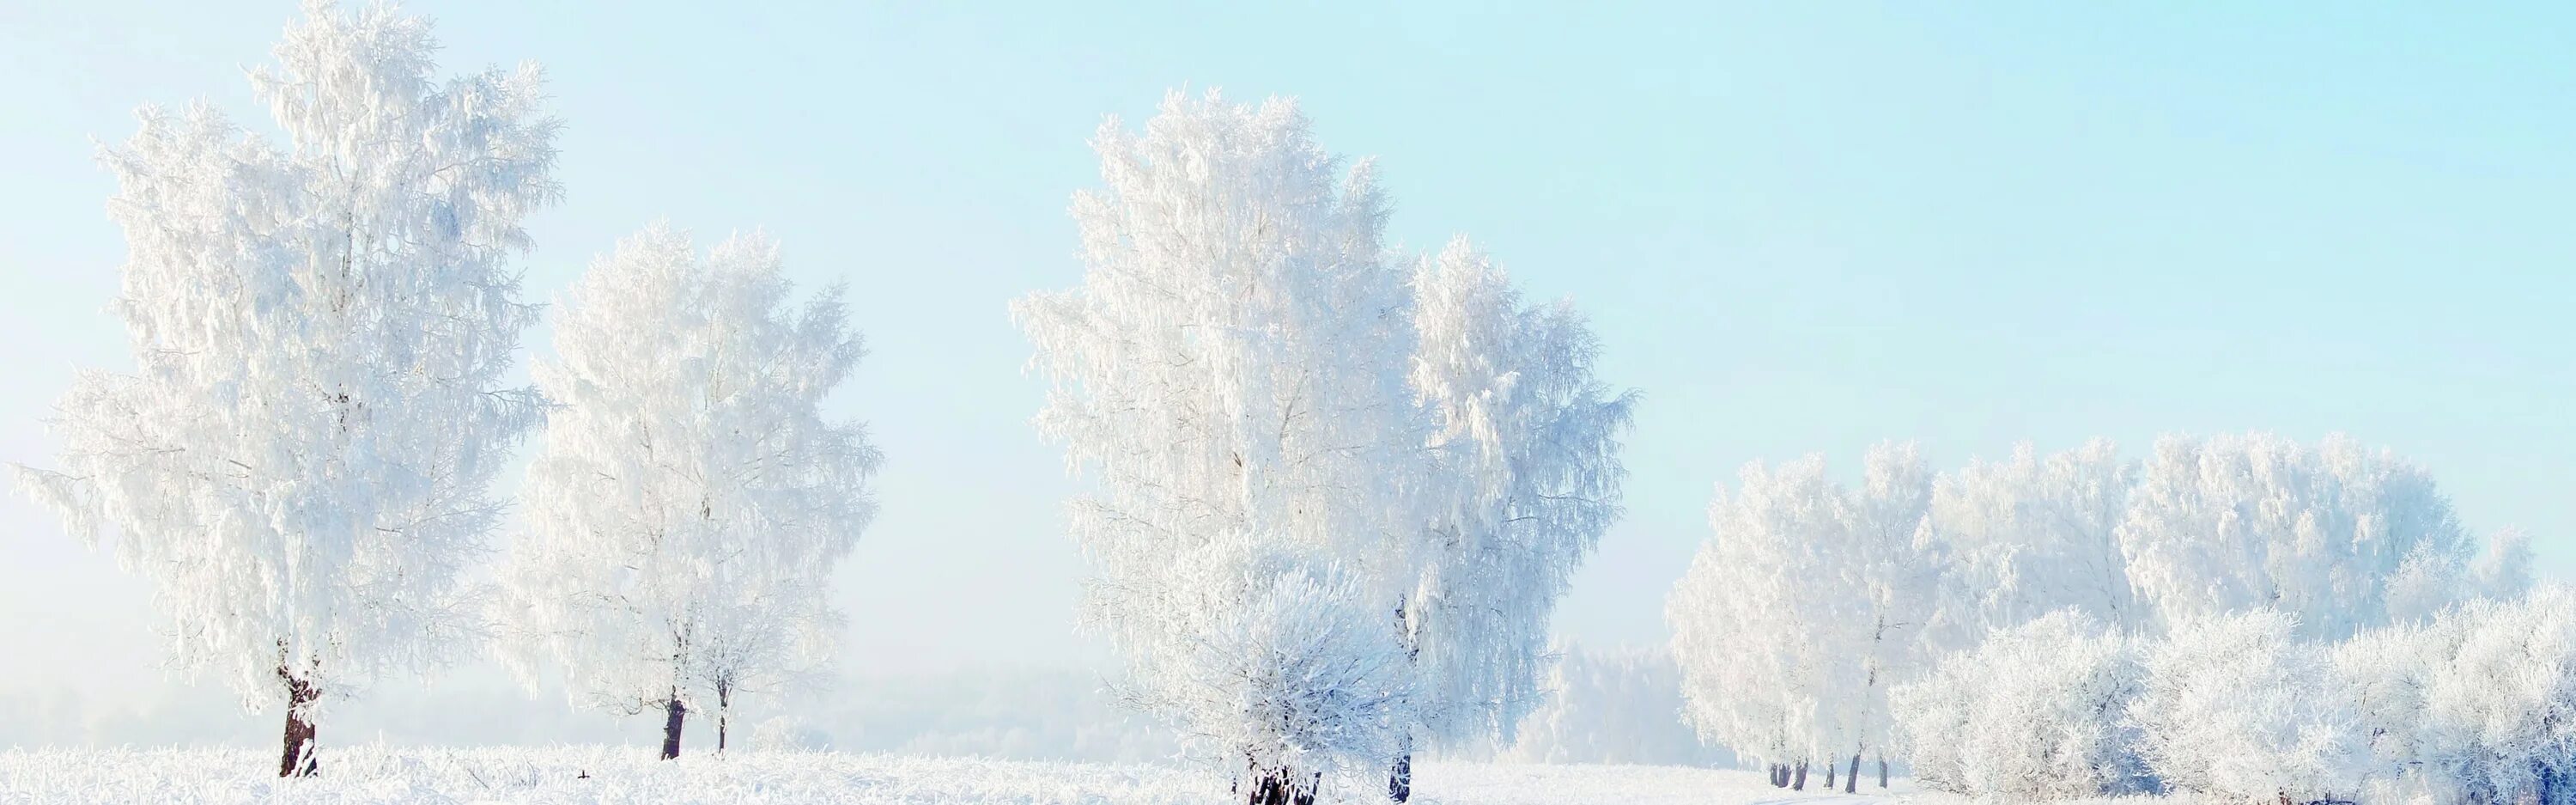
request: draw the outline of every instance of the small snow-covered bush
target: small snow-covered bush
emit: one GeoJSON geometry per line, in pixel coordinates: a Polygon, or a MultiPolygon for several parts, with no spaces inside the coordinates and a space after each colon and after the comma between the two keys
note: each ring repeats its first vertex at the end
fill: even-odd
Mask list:
{"type": "Polygon", "coordinates": [[[2373,801],[2408,801],[2432,794],[2426,779],[2434,770],[2424,764],[2429,759],[2423,726],[2428,682],[2455,649],[2456,639],[2452,630],[2430,626],[2402,624],[2362,632],[2332,647],[2331,657],[2338,696],[2349,702],[2358,721],[2358,734],[2364,736],[2368,769],[2366,775],[2380,788],[2364,798],[2373,801]]]}
{"type": "Polygon", "coordinates": [[[2447,612],[2435,622],[2419,650],[2433,656],[2414,665],[2431,669],[2422,686],[2422,715],[2416,740],[2425,781],[2455,802],[2576,802],[2576,593],[2554,586],[2509,602],[2477,601],[2447,612]]]}
{"type": "Polygon", "coordinates": [[[1194,754],[1229,772],[1244,773],[1238,784],[1282,791],[1282,802],[1313,798],[1322,779],[1376,779],[1398,753],[1413,681],[1386,612],[1364,604],[1353,577],[1338,566],[1235,533],[1173,563],[1161,588],[1171,593],[1154,620],[1124,623],[1119,634],[1132,650],[1125,698],[1174,727],[1194,754]]]}
{"type": "Polygon", "coordinates": [[[2141,667],[2131,642],[2077,611],[2063,610],[2014,628],[1998,631],[1976,648],[1948,657],[1920,680],[1890,693],[1898,740],[1921,785],[1957,793],[2033,799],[2061,799],[2134,792],[2148,787],[2124,713],[2139,690],[2141,667]]]}
{"type": "Polygon", "coordinates": [[[2297,641],[2297,617],[2280,611],[2259,611],[2181,623],[2145,651],[2143,689],[2128,710],[2140,734],[2140,753],[2156,777],[2169,788],[2223,800],[2310,802],[2350,798],[2361,788],[2369,768],[2359,715],[2337,688],[2327,646],[2297,641]]]}
{"type": "Polygon", "coordinates": [[[2391,627],[2361,634],[2335,648],[2334,661],[2343,696],[2358,713],[2379,785],[2371,800],[2427,799],[2447,803],[2562,803],[2576,800],[2576,597],[2564,588],[2547,588],[2510,601],[2478,600],[2450,609],[2428,625],[2391,627]]]}

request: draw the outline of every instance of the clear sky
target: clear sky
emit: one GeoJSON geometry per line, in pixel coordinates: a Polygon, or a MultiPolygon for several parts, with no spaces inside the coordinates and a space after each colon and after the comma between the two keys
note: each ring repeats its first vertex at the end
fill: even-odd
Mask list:
{"type": "MultiPolygon", "coordinates": [[[[2272,429],[2306,439],[2341,430],[2430,466],[2474,529],[2519,525],[2534,534],[2545,576],[2576,572],[2576,219],[2576,6],[2148,3],[1842,4],[1119,4],[624,4],[428,2],[451,71],[532,59],[545,64],[562,118],[564,204],[535,216],[526,290],[547,300],[616,239],[661,216],[707,237],[764,225],[808,287],[843,278],[874,352],[835,407],[870,422],[885,453],[881,515],[840,578],[855,669],[1093,662],[1101,649],[1070,630],[1081,564],[1060,528],[1061,456],[1026,425],[1041,399],[1005,302],[1080,280],[1067,198],[1097,175],[1086,142],[1107,114],[1140,122],[1168,88],[1299,97],[1328,148],[1379,158],[1403,243],[1424,250],[1462,232],[1480,241],[1539,297],[1571,297],[1596,320],[1607,380],[1645,392],[1628,456],[1630,513],[1575,582],[1559,630],[1596,645],[1660,643],[1662,598],[1702,536],[1709,489],[1745,462],[1822,451],[1848,470],[1871,441],[1917,437],[1941,466],[2031,440],[2048,450],[2107,435],[2137,453],[2159,432],[2272,429]]],[[[53,445],[38,422],[77,366],[128,367],[121,328],[103,312],[123,250],[91,143],[130,137],[134,106],[203,98],[259,126],[245,79],[296,12],[290,3],[0,2],[0,459],[46,464],[53,445]]],[[[157,684],[159,652],[145,588],[13,495],[0,503],[1,691],[157,684]]]]}

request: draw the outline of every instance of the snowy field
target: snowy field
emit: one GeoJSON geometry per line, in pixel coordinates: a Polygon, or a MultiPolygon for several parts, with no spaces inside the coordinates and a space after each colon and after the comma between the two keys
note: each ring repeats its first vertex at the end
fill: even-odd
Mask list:
{"type": "MultiPolygon", "coordinates": [[[[0,803],[42,805],[81,803],[370,803],[414,805],[457,803],[739,803],[769,805],[816,803],[975,803],[1210,804],[1236,801],[1223,784],[1195,771],[1148,765],[1068,764],[835,753],[740,753],[721,759],[701,756],[661,763],[646,749],[615,747],[432,749],[357,747],[325,752],[322,777],[283,781],[273,776],[274,755],[249,749],[11,750],[0,754],[0,803]]],[[[1848,805],[1885,801],[1891,797],[1786,792],[1766,786],[1759,772],[1678,767],[1427,763],[1417,771],[1417,802],[1427,805],[1569,805],[1583,803],[1726,805],[1808,801],[1848,805]]],[[[1901,779],[1890,791],[1901,796],[1910,789],[1901,779]]]]}

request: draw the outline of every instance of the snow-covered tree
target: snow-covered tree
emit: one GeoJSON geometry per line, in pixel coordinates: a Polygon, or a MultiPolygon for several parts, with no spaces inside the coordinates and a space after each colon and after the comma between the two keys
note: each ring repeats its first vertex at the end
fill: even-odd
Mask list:
{"type": "Polygon", "coordinates": [[[1426,463],[1425,437],[1407,379],[1413,325],[1405,272],[1389,266],[1381,240],[1386,208],[1366,162],[1347,173],[1317,145],[1293,103],[1275,100],[1253,108],[1173,94],[1139,137],[1110,120],[1097,135],[1105,188],[1077,195],[1074,208],[1088,270],[1079,289],[1030,296],[1013,307],[1037,348],[1034,365],[1054,382],[1038,428],[1067,446],[1069,464],[1093,478],[1093,489],[1072,503],[1071,529],[1096,569],[1087,593],[1086,622],[1106,633],[1128,661],[1126,697],[1165,717],[1215,765],[1252,777],[1239,782],[1254,802],[1310,799],[1324,771],[1387,767],[1409,717],[1396,712],[1404,688],[1328,691],[1325,685],[1373,678],[1378,648],[1394,644],[1397,573],[1412,570],[1403,552],[1426,522],[1410,484],[1426,463]],[[1314,703],[1354,709],[1248,725],[1231,708],[1245,701],[1314,703]],[[1303,613],[1273,602],[1344,595],[1362,604],[1303,613]],[[1347,653],[1336,657],[1254,650],[1279,640],[1347,653]],[[1361,610],[1385,642],[1362,638],[1340,619],[1361,610]],[[1214,674],[1211,643],[1249,652],[1214,674]]]}
{"type": "Polygon", "coordinates": [[[2240,802],[2312,802],[2350,797],[2359,791],[2369,766],[2367,741],[2355,706],[2337,688],[2328,647],[2296,640],[2296,616],[2278,610],[2254,610],[2232,615],[2181,621],[2145,650],[2143,687],[2127,712],[2139,731],[2139,753],[2159,781],[2171,789],[2240,802]]]}
{"type": "Polygon", "coordinates": [[[2070,606],[2124,632],[2142,628],[2117,534],[2136,475],[2136,463],[2121,458],[2111,441],[2096,439],[2077,449],[2042,457],[2027,443],[2017,446],[2011,458],[2000,462],[1977,461],[1940,477],[1930,506],[1927,538],[1942,557],[1942,620],[1932,641],[1945,649],[1973,646],[1992,630],[2010,627],[2070,606]]]}
{"type": "Polygon", "coordinates": [[[2390,621],[2420,621],[2454,600],[2477,594],[2470,569],[2480,550],[2479,542],[2462,530],[2447,499],[2424,470],[2383,450],[2369,450],[2338,434],[2312,448],[2271,434],[2256,433],[2195,440],[2176,436],[2158,440],[2117,535],[2130,564],[2130,584],[2164,624],[2259,608],[2276,608],[2297,616],[2303,636],[2331,640],[2390,621]]]}
{"type": "MultiPolygon", "coordinates": [[[[1592,375],[1597,344],[1580,314],[1568,304],[1525,306],[1504,272],[1461,238],[1418,266],[1412,282],[1417,340],[1411,379],[1428,424],[1433,468],[1419,493],[1431,520],[1409,545],[1411,571],[1394,612],[1418,673],[1419,739],[1447,745],[1509,736],[1541,696],[1550,618],[1578,566],[1620,513],[1619,433],[1627,426],[1635,394],[1614,395],[1592,375]]],[[[1389,791],[1400,802],[1409,795],[1409,755],[1399,758],[1389,791]]]]}
{"type": "MultiPolygon", "coordinates": [[[[1256,109],[1172,95],[1140,138],[1111,122],[1098,138],[1106,189],[1076,197],[1088,271],[1079,290],[1030,297],[1014,307],[1055,387],[1038,426],[1069,445],[1070,463],[1098,478],[1098,492],[1075,503],[1074,532],[1100,568],[1090,611],[1135,665],[1133,696],[1198,736],[1222,732],[1193,725],[1210,691],[1181,689],[1205,659],[1163,611],[1190,582],[1164,574],[1173,558],[1239,541],[1225,555],[1263,555],[1254,571],[1298,575],[1372,603],[1378,625],[1402,647],[1403,699],[1386,711],[1395,734],[1390,795],[1407,796],[1412,744],[1500,739],[1540,700],[1548,620],[1572,573],[1619,512],[1618,434],[1627,426],[1634,395],[1610,393],[1593,375],[1596,340],[1570,305],[1526,305],[1503,272],[1461,240],[1408,270],[1393,266],[1381,241],[1386,208],[1365,162],[1342,180],[1291,103],[1275,100],[1256,109]]],[[[1310,796],[1315,770],[1346,767],[1381,744],[1347,732],[1273,768],[1253,763],[1254,795],[1310,796]]],[[[1258,608],[1278,582],[1256,580],[1216,588],[1240,593],[1228,605],[1258,608]]],[[[1242,742],[1216,741],[1206,748],[1240,761],[1242,742]]]]}
{"type": "Polygon", "coordinates": [[[2030,800],[2072,799],[2141,791],[2153,785],[2136,753],[2137,737],[2124,716],[2140,690],[2142,670],[2133,641],[2072,607],[1997,631],[1972,649],[1949,656],[1922,679],[1897,688],[1890,697],[1898,722],[1898,741],[1916,779],[1927,787],[1974,796],[2030,800]]]}
{"type": "MultiPolygon", "coordinates": [[[[2445,613],[2417,644],[2418,658],[2433,660],[2421,690],[2423,716],[2416,733],[2421,772],[2453,802],[2517,802],[2564,803],[2576,800],[2576,593],[2554,585],[2513,601],[2480,600],[2445,613]]],[[[2379,661],[2411,665],[2394,656],[2379,661]]]]}
{"type": "Polygon", "coordinates": [[[1942,569],[1920,547],[1919,536],[1933,488],[1932,477],[1915,444],[1882,443],[1866,453],[1862,486],[1846,494],[1838,543],[1821,546],[1826,562],[1836,570],[1829,583],[1842,606],[1814,630],[1832,656],[1834,702],[1826,720],[1839,740],[1828,742],[1824,758],[1830,767],[1839,751],[1851,751],[1845,784],[1846,794],[1856,790],[1863,754],[1877,753],[1882,787],[1885,780],[1885,749],[1892,731],[1886,694],[1891,686],[1920,674],[1929,659],[1922,638],[1924,627],[1935,618],[1936,591],[1942,569]]]}
{"type": "Polygon", "coordinates": [[[730,708],[741,695],[776,693],[828,663],[840,616],[828,605],[828,574],[851,550],[876,509],[865,484],[881,461],[861,425],[825,418],[820,404],[863,356],[835,286],[793,310],[775,241],[757,234],[732,238],[700,258],[689,236],[658,224],[619,244],[571,288],[556,327],[556,360],[538,362],[534,374],[550,405],[542,447],[527,471],[527,527],[513,544],[503,608],[515,663],[531,681],[543,667],[560,666],[576,701],[633,712],[665,712],[664,758],[676,756],[687,711],[714,709],[721,750],[730,708]]]}
{"type": "Polygon", "coordinates": [[[320,704],[384,673],[438,665],[472,625],[461,607],[457,575],[497,524],[503,506],[486,491],[508,448],[538,419],[535,395],[502,385],[520,332],[536,318],[505,259],[529,246],[522,217],[560,195],[553,179],[555,121],[541,113],[541,80],[534,66],[436,80],[429,23],[382,6],[349,15],[317,2],[251,80],[287,140],[282,148],[245,133],[202,103],[179,113],[146,107],[138,135],[103,158],[120,183],[109,208],[130,246],[113,312],[126,324],[136,366],[131,373],[84,371],[59,405],[60,470],[21,470],[21,485],[87,539],[109,539],[122,565],[151,579],[181,666],[218,666],[248,703],[284,700],[287,712],[281,774],[306,773],[320,704]]]}
{"type": "Polygon", "coordinates": [[[1832,696],[1830,669],[1855,658],[1837,657],[1812,632],[1845,604],[1827,580],[1834,571],[1824,546],[1840,543],[1845,522],[1843,492],[1826,478],[1822,456],[1810,456],[1772,469],[1757,462],[1744,467],[1733,492],[1720,487],[1710,508],[1711,533],[1667,602],[1667,618],[1673,629],[1672,650],[1682,675],[1686,715],[1703,740],[1727,746],[1741,758],[1772,766],[1774,783],[1784,783],[1782,768],[1842,747],[1826,730],[1824,720],[1832,696]]]}
{"type": "Polygon", "coordinates": [[[1933,621],[1939,570],[1917,540],[1933,481],[1916,448],[1910,444],[1884,443],[1868,451],[1859,489],[1828,481],[1820,455],[1772,469],[1747,465],[1732,496],[1722,488],[1711,508],[1712,533],[1667,604],[1675,657],[1682,669],[1688,712],[1704,739],[1730,746],[1739,756],[1789,768],[1788,785],[1803,788],[1806,762],[1823,758],[1829,776],[1858,773],[1861,756],[1883,752],[1890,730],[1885,691],[1917,674],[1926,661],[1921,630],[1933,621]],[[1848,757],[1849,768],[1832,768],[1848,757]]]}

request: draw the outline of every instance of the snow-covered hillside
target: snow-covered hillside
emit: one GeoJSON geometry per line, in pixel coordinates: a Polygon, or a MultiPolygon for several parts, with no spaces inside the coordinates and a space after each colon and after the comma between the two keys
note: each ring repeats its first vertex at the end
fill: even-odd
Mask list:
{"type": "MultiPolygon", "coordinates": [[[[324,752],[319,777],[278,779],[270,753],[250,749],[14,750],[0,753],[0,803],[377,803],[383,805],[467,803],[605,803],[795,805],[811,803],[1084,803],[1108,805],[1236,802],[1220,780],[1194,770],[1152,765],[1065,764],[832,753],[739,753],[723,758],[692,756],[666,763],[635,747],[425,749],[359,747],[324,752]]],[[[1415,802],[1431,805],[1572,805],[1580,803],[1738,805],[1760,802],[1810,802],[1861,805],[1890,797],[1784,791],[1766,786],[1758,772],[1677,767],[1582,765],[1496,765],[1431,762],[1417,770],[1415,802]]],[[[1911,787],[1900,779],[1890,791],[1901,796],[1911,787]]],[[[1369,793],[1327,788],[1327,796],[1369,793]]]]}

